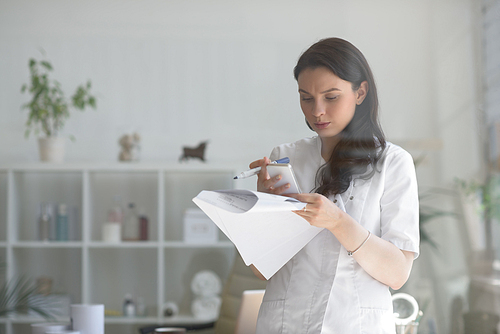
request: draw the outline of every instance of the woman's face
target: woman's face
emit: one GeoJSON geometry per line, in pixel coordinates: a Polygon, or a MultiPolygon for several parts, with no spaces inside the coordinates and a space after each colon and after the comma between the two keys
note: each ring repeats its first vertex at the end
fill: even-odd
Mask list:
{"type": "Polygon", "coordinates": [[[350,82],[341,79],[328,69],[324,67],[306,68],[298,76],[298,83],[301,108],[308,122],[314,131],[323,139],[330,139],[336,142],[339,140],[338,136],[351,121],[355,113],[356,105],[360,104],[365,98],[367,91],[367,82],[363,82],[358,90],[354,91],[350,82]]]}

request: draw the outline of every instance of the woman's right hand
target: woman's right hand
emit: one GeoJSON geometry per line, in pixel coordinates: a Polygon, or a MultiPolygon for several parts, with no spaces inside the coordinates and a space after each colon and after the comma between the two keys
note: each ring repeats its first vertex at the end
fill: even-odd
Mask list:
{"type": "Polygon", "coordinates": [[[257,188],[258,191],[267,193],[280,195],[290,187],[289,183],[276,188],[273,186],[280,180],[282,176],[278,175],[272,178],[271,179],[269,175],[266,166],[271,163],[270,159],[266,157],[262,159],[257,160],[253,162],[248,166],[251,168],[261,167],[261,171],[258,173],[257,188]]]}

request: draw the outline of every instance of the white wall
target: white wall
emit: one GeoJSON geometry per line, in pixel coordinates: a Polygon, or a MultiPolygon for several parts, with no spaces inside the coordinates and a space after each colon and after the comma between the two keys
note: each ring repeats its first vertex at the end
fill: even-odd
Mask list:
{"type": "Polygon", "coordinates": [[[0,0],[0,162],[38,161],[35,137],[23,138],[26,113],[19,108],[29,97],[20,93],[20,88],[28,79],[28,61],[29,57],[42,58],[38,48],[43,48],[55,68],[54,77],[60,81],[69,97],[79,83],[91,79],[98,98],[98,109],[74,113],[63,132],[76,136],[77,142],[69,145],[67,161],[116,161],[118,153],[117,139],[125,132],[139,131],[142,136],[142,160],[177,161],[183,145],[194,145],[203,140],[210,140],[206,158],[213,162],[227,161],[238,167],[269,153],[275,145],[313,134],[305,126],[299,107],[297,88],[291,72],[301,52],[320,38],[336,36],[348,39],[363,51],[373,69],[380,94],[382,124],[389,140],[399,143],[416,156],[426,153],[427,159],[418,169],[420,185],[450,185],[453,177],[470,178],[482,170],[479,138],[480,128],[477,118],[478,102],[478,52],[476,0],[356,0],[352,1],[326,0],[297,1],[147,0],[30,1],[26,0],[0,0]]]}
{"type": "MultiPolygon", "coordinates": [[[[29,97],[20,93],[20,86],[28,80],[28,61],[30,57],[41,58],[40,47],[55,67],[54,77],[61,82],[67,95],[72,94],[77,85],[91,78],[94,91],[99,98],[97,111],[74,112],[63,133],[75,135],[77,142],[69,145],[68,160],[116,160],[118,152],[117,139],[124,133],[138,130],[143,137],[142,152],[143,160],[176,160],[183,145],[194,145],[205,138],[211,141],[206,155],[211,161],[234,160],[246,163],[269,153],[273,146],[311,134],[304,124],[300,110],[292,70],[299,54],[313,42],[326,36],[338,36],[350,40],[364,52],[373,68],[379,87],[383,125],[389,139],[403,144],[409,140],[441,139],[446,144],[444,150],[457,159],[464,155],[477,155],[474,127],[469,126],[474,119],[474,91],[469,88],[474,82],[468,1],[406,1],[394,0],[372,1],[255,1],[251,2],[217,1],[61,1],[2,0],[0,6],[0,156],[3,161],[37,161],[35,137],[25,140],[23,136],[26,113],[19,108],[29,97]],[[443,128],[450,132],[461,133],[468,147],[447,142],[443,128]],[[463,120],[453,117],[453,112],[459,112],[463,120]],[[450,50],[454,53],[447,58],[443,55],[450,50]],[[456,154],[459,146],[463,154],[456,154]]],[[[468,159],[453,174],[471,173],[479,168],[476,159],[468,159]]],[[[427,179],[441,178],[443,172],[422,172],[427,179]]]]}

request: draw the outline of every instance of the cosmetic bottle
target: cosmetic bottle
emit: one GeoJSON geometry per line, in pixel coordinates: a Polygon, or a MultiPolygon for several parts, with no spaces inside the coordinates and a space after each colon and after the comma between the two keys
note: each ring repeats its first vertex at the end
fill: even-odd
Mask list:
{"type": "Polygon", "coordinates": [[[41,241],[49,241],[50,239],[50,232],[52,216],[52,212],[51,205],[48,203],[41,203],[41,210],[38,222],[38,239],[41,241]]]}
{"type": "Polygon", "coordinates": [[[103,242],[118,243],[122,240],[123,211],[121,204],[121,197],[118,195],[114,195],[114,203],[112,207],[108,212],[108,216],[107,219],[102,226],[102,238],[103,242]]]}
{"type": "Polygon", "coordinates": [[[63,203],[62,203],[58,205],[58,209],[56,225],[56,240],[59,241],[68,241],[68,224],[67,205],[63,203]]]}
{"type": "Polygon", "coordinates": [[[148,229],[149,221],[147,216],[145,215],[144,210],[142,207],[139,211],[139,239],[142,241],[147,241],[148,239],[148,229]]]}
{"type": "Polygon", "coordinates": [[[126,317],[134,317],[136,313],[136,310],[135,305],[130,294],[127,294],[125,297],[123,305],[123,316],[126,317]]]}

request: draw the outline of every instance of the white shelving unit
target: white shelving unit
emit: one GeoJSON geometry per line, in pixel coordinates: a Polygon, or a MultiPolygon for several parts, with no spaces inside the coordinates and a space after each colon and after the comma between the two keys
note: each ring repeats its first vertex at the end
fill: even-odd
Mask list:
{"type": "MultiPolygon", "coordinates": [[[[0,258],[7,262],[6,277],[0,278],[4,280],[23,274],[33,278],[47,276],[52,278],[54,291],[70,295],[71,303],[95,303],[104,304],[107,310],[121,311],[124,296],[129,293],[144,300],[147,315],[143,317],[106,317],[106,334],[137,332],[126,327],[151,324],[186,323],[191,325],[208,321],[194,318],[190,313],[192,294],[190,290],[191,279],[200,270],[213,270],[223,281],[228,275],[235,251],[231,242],[220,232],[218,242],[214,244],[187,244],[183,242],[183,216],[186,209],[195,206],[191,199],[202,190],[228,189],[233,187],[234,169],[195,162],[182,164],[113,163],[109,164],[42,164],[0,165],[0,258]],[[113,203],[114,195],[121,195],[123,207],[130,202],[142,207],[149,219],[149,241],[107,243],[102,241],[101,228],[113,203]],[[71,240],[66,242],[56,241],[43,242],[37,240],[37,227],[40,202],[64,203],[73,209],[73,231],[71,240]],[[173,318],[164,318],[163,305],[168,301],[177,302],[181,314],[173,318]]],[[[29,324],[41,320],[28,316],[20,317],[0,318],[0,333],[3,329],[8,334],[29,332],[29,324]]]]}

